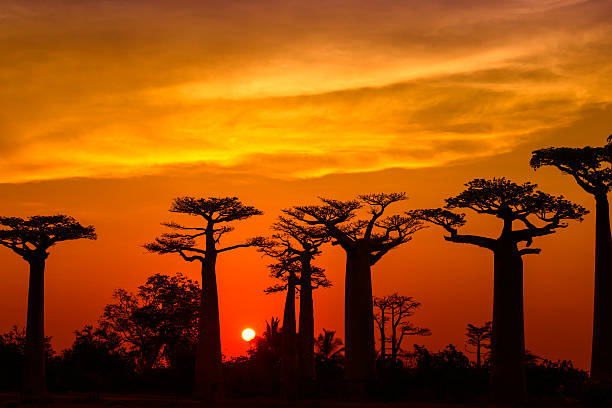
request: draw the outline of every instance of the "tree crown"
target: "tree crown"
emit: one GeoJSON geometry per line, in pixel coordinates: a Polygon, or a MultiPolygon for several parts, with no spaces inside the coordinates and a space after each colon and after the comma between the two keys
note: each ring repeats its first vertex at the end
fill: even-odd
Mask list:
{"type": "Polygon", "coordinates": [[[533,152],[530,162],[531,167],[537,169],[543,166],[553,166],[559,169],[562,173],[571,175],[584,190],[594,195],[604,195],[608,193],[612,187],[612,145],[608,137],[608,145],[600,147],[591,147],[589,146],[580,148],[558,147],[552,147],[537,150],[533,152]]]}
{"type": "MultiPolygon", "coordinates": [[[[490,249],[495,249],[497,240],[511,241],[515,243],[526,242],[529,248],[534,237],[555,233],[557,229],[567,227],[567,221],[572,220],[582,221],[584,216],[589,212],[583,207],[567,200],[562,196],[555,196],[536,190],[537,184],[528,183],[518,184],[504,178],[495,178],[490,180],[480,179],[474,179],[466,184],[466,189],[458,195],[447,199],[445,208],[425,209],[410,211],[411,216],[442,227],[451,234],[444,239],[454,242],[472,244],[490,249]],[[465,214],[452,212],[451,209],[469,209],[480,214],[492,215],[504,220],[504,229],[501,236],[497,239],[468,235],[458,235],[458,228],[465,225],[465,214]],[[526,228],[519,230],[512,230],[512,221],[520,221],[526,228]]],[[[534,253],[540,253],[538,249],[523,249],[521,254],[534,253]]]]}
{"type": "Polygon", "coordinates": [[[263,212],[252,206],[245,205],[236,197],[211,197],[199,198],[188,196],[175,198],[169,211],[173,212],[204,217],[207,221],[217,223],[228,222],[245,219],[253,216],[263,214],[263,212]]]}
{"type": "Polygon", "coordinates": [[[12,250],[24,258],[28,258],[37,254],[46,257],[48,254],[47,249],[59,242],[70,240],[83,239],[89,239],[94,240],[97,238],[94,226],[90,225],[86,226],[81,225],[77,220],[72,217],[66,215],[58,214],[59,215],[43,216],[38,215],[27,218],[11,217],[0,217],[0,245],[4,246],[12,250]]]}
{"type": "Polygon", "coordinates": [[[264,214],[261,211],[251,206],[244,205],[237,197],[209,197],[205,198],[179,197],[173,201],[170,211],[174,212],[203,217],[205,221],[204,226],[186,226],[173,222],[166,222],[161,224],[175,231],[169,233],[165,233],[156,238],[154,242],[148,243],[143,246],[149,252],[162,254],[177,253],[184,259],[190,262],[196,260],[203,262],[207,254],[223,252],[239,248],[253,246],[263,243],[264,239],[260,237],[251,238],[244,243],[221,248],[216,247],[224,234],[233,231],[233,227],[225,225],[215,228],[216,224],[248,219],[252,216],[264,214]],[[198,248],[196,240],[201,237],[205,238],[206,249],[198,248]]]}
{"type": "Polygon", "coordinates": [[[375,263],[390,250],[411,240],[414,233],[423,227],[423,222],[409,214],[383,216],[390,205],[407,199],[406,193],[378,193],[359,195],[356,200],[343,201],[325,198],[320,198],[322,205],[298,206],[284,212],[289,215],[309,225],[322,227],[324,232],[334,240],[334,244],[338,244],[347,250],[366,243],[370,252],[371,264],[375,263]],[[367,206],[368,218],[359,218],[357,211],[367,206]]]}
{"type": "MultiPolygon", "coordinates": [[[[302,269],[298,262],[287,262],[287,258],[282,258],[276,263],[269,265],[270,273],[270,277],[279,280],[281,282],[264,289],[264,293],[268,294],[285,291],[287,288],[290,281],[295,285],[298,292],[299,293],[301,286],[305,283],[302,279],[302,269]]],[[[327,279],[324,269],[316,266],[310,266],[311,274],[310,284],[312,289],[332,287],[332,283],[327,279]]]]}

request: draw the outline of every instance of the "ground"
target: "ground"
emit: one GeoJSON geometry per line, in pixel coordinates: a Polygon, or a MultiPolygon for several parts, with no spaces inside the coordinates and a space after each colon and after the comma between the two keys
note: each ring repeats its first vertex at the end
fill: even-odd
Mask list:
{"type": "MultiPolygon", "coordinates": [[[[11,408],[15,407],[32,408],[40,407],[53,408],[172,408],[180,407],[191,408],[202,408],[210,405],[185,397],[148,395],[122,395],[114,394],[92,395],[84,394],[62,395],[52,395],[49,403],[39,404],[32,404],[20,403],[19,394],[0,394],[0,408],[11,408]]],[[[215,407],[224,408],[240,408],[244,407],[253,408],[484,408],[488,405],[484,403],[463,404],[453,403],[419,402],[352,402],[333,400],[307,400],[294,402],[269,399],[232,399],[218,402],[215,407]]],[[[561,407],[566,405],[549,404],[537,403],[530,404],[530,407],[547,408],[561,407]]]]}

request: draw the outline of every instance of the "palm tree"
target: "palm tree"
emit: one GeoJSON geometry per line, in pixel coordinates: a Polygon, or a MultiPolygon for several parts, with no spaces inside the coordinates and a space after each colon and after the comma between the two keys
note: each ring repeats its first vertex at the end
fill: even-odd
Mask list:
{"type": "Polygon", "coordinates": [[[334,365],[343,366],[344,352],[345,348],[341,339],[335,337],[335,331],[331,330],[323,329],[323,333],[319,334],[315,341],[315,361],[322,365],[334,365]]]}

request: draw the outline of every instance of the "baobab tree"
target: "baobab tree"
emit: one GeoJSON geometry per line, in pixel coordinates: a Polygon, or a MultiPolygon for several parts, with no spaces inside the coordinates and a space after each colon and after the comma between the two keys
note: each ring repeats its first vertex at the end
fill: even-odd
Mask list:
{"type": "Polygon", "coordinates": [[[423,336],[427,336],[431,335],[431,331],[426,328],[420,328],[415,326],[408,320],[422,304],[416,301],[411,297],[403,296],[395,293],[387,296],[373,298],[373,305],[377,311],[374,314],[374,319],[380,334],[381,350],[380,354],[382,363],[384,369],[387,359],[386,346],[389,341],[391,345],[391,356],[390,361],[392,367],[396,367],[398,362],[398,355],[401,349],[401,345],[405,337],[414,335],[423,336]],[[387,334],[387,326],[391,332],[390,338],[387,334]]]}
{"type": "Polygon", "coordinates": [[[482,366],[482,349],[490,349],[491,327],[492,322],[490,321],[481,326],[477,326],[472,324],[467,324],[467,343],[475,348],[476,358],[476,368],[480,369],[482,366]]]}
{"type": "Polygon", "coordinates": [[[345,363],[345,378],[348,384],[348,394],[355,398],[363,398],[375,377],[375,362],[376,358],[374,338],[371,267],[391,250],[410,240],[415,232],[422,228],[422,222],[411,215],[397,215],[383,216],[390,205],[407,199],[404,193],[361,194],[356,200],[343,201],[321,198],[323,205],[299,206],[286,210],[286,214],[309,225],[324,227],[326,234],[333,238],[333,243],[342,247],[346,254],[345,297],[345,330],[346,340],[345,363]],[[369,209],[369,217],[359,219],[357,212],[365,205],[369,209]]]}
{"type": "Polygon", "coordinates": [[[447,241],[474,245],[492,251],[494,256],[494,296],[492,327],[491,386],[493,400],[502,403],[520,403],[526,399],[523,294],[523,255],[538,254],[541,250],[531,247],[534,238],[551,234],[567,226],[566,220],[581,220],[589,212],[579,205],[572,203],[561,196],[555,196],[536,190],[537,185],[531,183],[517,184],[504,178],[495,178],[491,180],[475,179],[466,184],[466,189],[455,197],[446,199],[446,207],[412,211],[412,215],[444,228],[450,234],[444,237],[447,241]],[[502,221],[501,233],[497,238],[459,234],[457,229],[466,223],[465,214],[451,212],[450,209],[469,209],[479,214],[495,216],[502,221]],[[514,222],[521,224],[525,228],[513,229],[514,222]]]}
{"type": "Polygon", "coordinates": [[[331,283],[326,277],[323,269],[309,264],[308,272],[308,279],[303,279],[303,266],[297,262],[289,262],[288,258],[283,257],[276,264],[270,265],[272,277],[279,279],[282,283],[276,284],[265,289],[264,293],[268,294],[286,291],[282,332],[282,349],[281,370],[283,375],[284,395],[288,398],[293,398],[297,396],[298,392],[303,395],[311,394],[315,375],[307,371],[311,363],[314,371],[314,337],[309,341],[304,341],[304,332],[309,332],[308,324],[312,322],[314,327],[312,300],[312,291],[320,287],[330,287],[331,283]],[[295,306],[295,297],[298,292],[300,297],[300,328],[296,337],[295,306]],[[310,297],[310,310],[307,301],[304,310],[302,305],[305,289],[310,297]],[[312,348],[305,350],[310,344],[312,348]]]}
{"type": "Polygon", "coordinates": [[[593,196],[595,200],[596,215],[595,248],[595,274],[593,328],[591,368],[591,378],[597,382],[612,382],[612,298],[610,294],[612,290],[612,240],[610,224],[608,193],[612,187],[612,146],[608,137],[608,145],[601,147],[593,147],[571,148],[566,147],[554,148],[547,148],[534,151],[530,163],[533,168],[537,169],[543,166],[554,166],[563,173],[571,175],[582,189],[593,196]]]}
{"type": "Polygon", "coordinates": [[[58,242],[81,239],[96,239],[95,228],[90,225],[85,227],[72,217],[65,215],[54,215],[50,216],[33,216],[26,219],[15,217],[0,217],[0,245],[10,249],[25,260],[29,265],[29,283],[25,351],[25,361],[22,391],[24,399],[44,399],[46,392],[45,363],[44,308],[44,276],[46,260],[49,255],[48,249],[58,242]]]}
{"type": "Polygon", "coordinates": [[[273,236],[260,247],[260,251],[278,260],[277,264],[272,266],[274,277],[283,279],[285,284],[280,287],[281,290],[288,290],[290,281],[294,278],[300,294],[299,330],[297,346],[298,370],[303,393],[308,394],[315,377],[314,358],[314,316],[313,289],[321,287],[328,287],[332,285],[325,275],[324,270],[312,264],[314,258],[320,254],[320,247],[330,240],[323,227],[317,226],[311,226],[291,216],[289,210],[285,210],[286,216],[280,216],[272,226],[273,236]]]}
{"type": "Polygon", "coordinates": [[[216,279],[216,263],[218,255],[235,249],[253,246],[260,243],[261,239],[255,238],[243,243],[219,248],[218,246],[222,237],[234,229],[228,223],[247,219],[263,213],[254,207],[243,204],[237,197],[207,197],[203,198],[187,197],[174,198],[170,212],[200,217],[204,223],[200,226],[185,226],[174,222],[162,223],[175,232],[164,233],[153,242],[143,245],[149,252],[161,254],[176,253],[189,262],[201,262],[202,286],[199,316],[199,334],[196,355],[195,382],[194,390],[197,397],[207,400],[214,400],[222,394],[221,352],[218,295],[216,279]],[[197,245],[197,239],[203,239],[202,248],[197,245]]]}

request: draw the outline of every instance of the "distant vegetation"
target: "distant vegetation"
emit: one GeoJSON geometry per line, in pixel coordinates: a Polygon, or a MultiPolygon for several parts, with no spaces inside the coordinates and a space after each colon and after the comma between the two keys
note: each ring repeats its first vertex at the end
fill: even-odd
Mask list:
{"type": "Polygon", "coordinates": [[[534,183],[516,183],[506,178],[476,179],[466,182],[464,190],[437,208],[393,211],[408,198],[404,192],[364,194],[346,201],[322,197],[317,205],[300,205],[285,209],[272,226],[271,236],[260,236],[229,245],[220,244],[239,222],[263,213],[235,197],[178,197],[171,203],[170,212],[192,216],[196,222],[186,225],[173,222],[163,223],[169,230],[143,246],[151,253],[175,255],[201,266],[202,285],[181,275],[152,275],[134,294],[119,288],[96,325],[77,330],[73,346],[56,355],[44,333],[44,277],[49,248],[60,242],[79,239],[96,239],[95,229],[65,215],[35,216],[28,218],[0,217],[0,244],[26,260],[30,269],[26,330],[16,328],[0,337],[0,388],[21,391],[24,400],[47,400],[47,388],[54,392],[82,391],[97,395],[102,392],[139,391],[191,394],[210,403],[225,396],[273,396],[288,400],[326,396],[332,397],[467,401],[487,400],[507,406],[522,406],[530,399],[545,399],[560,403],[582,402],[584,406],[601,406],[612,401],[612,257],[608,194],[612,186],[612,142],[602,147],[550,148],[534,151],[531,167],[552,166],[573,177],[579,186],[594,197],[596,210],[595,287],[592,359],[590,377],[567,361],[553,362],[539,358],[525,349],[523,292],[523,256],[540,254],[533,241],[556,233],[587,216],[590,211],[562,197],[540,191],[534,183]],[[415,298],[398,293],[373,297],[371,273],[374,266],[392,250],[407,243],[429,224],[442,228],[446,242],[473,245],[490,251],[493,257],[493,321],[478,325],[466,322],[466,345],[449,345],[441,351],[431,351],[417,344],[406,348],[407,340],[433,334],[429,329],[416,326],[410,320],[421,305],[415,298]],[[286,292],[282,321],[272,316],[263,335],[253,339],[248,355],[229,360],[222,358],[216,270],[219,255],[251,246],[273,261],[269,268],[276,283],[263,290],[267,293],[286,292]],[[344,287],[345,343],[331,329],[314,334],[315,301],[313,290],[333,285],[315,261],[329,244],[341,247],[346,257],[344,287]],[[487,237],[464,233],[467,211],[499,220],[499,229],[487,237]],[[296,322],[296,299],[299,295],[300,313],[296,322]]]}

